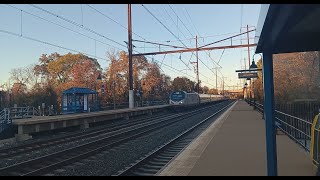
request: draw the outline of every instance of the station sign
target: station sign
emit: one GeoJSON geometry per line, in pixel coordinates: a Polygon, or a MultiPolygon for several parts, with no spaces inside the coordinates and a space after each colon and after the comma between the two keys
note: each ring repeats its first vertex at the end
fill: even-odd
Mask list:
{"type": "Polygon", "coordinates": [[[254,72],[250,73],[238,73],[238,77],[239,79],[242,78],[257,78],[258,76],[257,72],[254,72]]]}

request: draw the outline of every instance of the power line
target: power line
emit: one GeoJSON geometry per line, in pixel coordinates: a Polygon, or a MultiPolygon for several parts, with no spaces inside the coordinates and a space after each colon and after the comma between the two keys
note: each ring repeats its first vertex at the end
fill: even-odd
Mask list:
{"type": "MultiPolygon", "coordinates": [[[[187,17],[186,12],[187,11],[183,6],[184,11],[182,11],[182,13],[184,17],[187,21],[188,23],[192,24],[191,20],[189,20],[191,19],[187,17]]],[[[197,33],[194,28],[194,27],[191,26],[191,28],[194,34],[198,34],[197,33]]]]}
{"type": "MultiPolygon", "coordinates": [[[[89,5],[86,5],[93,9],[97,12],[106,17],[117,24],[126,29],[127,29],[127,28],[118,22],[108,16],[96,9],[89,5]]],[[[134,34],[145,40],[146,39],[133,32],[134,34]]],[[[176,69],[171,67],[171,68],[176,70],[179,72],[181,72],[176,69]]],[[[162,70],[160,66],[159,68],[164,72],[163,69],[162,70]]],[[[163,64],[163,61],[160,63],[163,64]]],[[[155,60],[158,62],[160,61],[155,60]]],[[[136,41],[138,41],[137,39],[136,41]]],[[[157,48],[156,46],[155,48],[157,48]]],[[[166,65],[165,63],[164,65],[166,65]]]]}
{"type": "Polygon", "coordinates": [[[86,35],[74,30],[67,27],[63,26],[59,24],[46,19],[37,15],[33,14],[29,12],[18,8],[9,4],[6,5],[8,6],[15,9],[30,15],[45,21],[51,23],[60,27],[68,30],[83,36],[93,40],[96,41],[97,41],[108,46],[110,46],[120,50],[123,50],[121,49],[116,47],[109,44],[96,39],[86,35]]]}
{"type": "Polygon", "coordinates": [[[148,12],[150,14],[163,26],[177,39],[185,46],[186,46],[172,31],[159,20],[149,9],[142,4],[142,5],[148,12]]]}
{"type": "MultiPolygon", "coordinates": [[[[214,62],[221,67],[219,64],[220,63],[217,63],[210,57],[208,52],[206,52],[206,53],[213,62],[214,62]]],[[[190,16],[186,9],[185,10],[188,14],[192,24],[195,28],[196,29],[196,28],[192,21],[190,16]]],[[[207,68],[215,74],[216,73],[211,70],[211,69],[206,66],[207,68]]],[[[181,20],[178,15],[174,12],[178,17],[180,21],[181,21],[181,20]]],[[[188,29],[183,22],[182,22],[184,25],[186,29],[188,29]]],[[[193,36],[191,32],[188,30],[191,35],[192,36],[193,36]]],[[[199,59],[201,63],[202,62],[204,64],[201,59],[199,59]]],[[[196,30],[197,31],[198,35],[200,35],[198,31],[196,30]]],[[[170,5],[169,5],[172,10],[174,11],[171,7],[170,5]]]]}
{"type": "Polygon", "coordinates": [[[19,34],[12,32],[0,29],[0,32],[12,35],[23,38],[34,41],[38,42],[52,46],[64,49],[69,51],[78,52],[76,53],[81,53],[88,56],[95,57],[95,58],[104,60],[108,61],[107,59],[98,57],[90,54],[86,53],[76,50],[68,48],[58,45],[44,41],[40,40],[30,37],[26,36],[22,36],[19,34]]]}
{"type": "Polygon", "coordinates": [[[225,49],[224,49],[219,59],[218,63],[219,63],[221,59],[223,54],[224,54],[225,49]]]}
{"type": "Polygon", "coordinates": [[[191,17],[186,9],[184,8],[187,13],[188,16],[196,31],[199,36],[200,34],[197,29],[193,22],[191,17]]]}
{"type": "MultiPolygon", "coordinates": [[[[170,18],[174,25],[175,22],[164,6],[163,4],[163,8],[167,14],[170,18]]],[[[180,29],[178,25],[178,20],[177,23],[177,29],[186,39],[186,36],[180,29]]],[[[177,18],[179,19],[178,15],[177,18]]],[[[179,39],[180,41],[180,38],[179,39]]]]}
{"type": "MultiPolygon", "coordinates": [[[[87,6],[91,8],[98,13],[107,18],[115,23],[119,25],[125,29],[127,30],[129,29],[117,21],[105,14],[93,7],[87,4],[87,6]]],[[[131,32],[144,40],[146,40],[146,39],[139,35],[133,32],[131,32]]]]}
{"type": "MultiPolygon", "coordinates": [[[[186,26],[183,22],[184,21],[181,21],[181,20],[174,10],[173,10],[171,6],[169,5],[172,10],[177,16],[178,18],[182,23],[189,32],[191,35],[192,37],[193,35],[186,26]]],[[[204,64],[207,68],[215,74],[215,72],[210,69],[212,68],[210,68],[199,58],[198,58],[200,62],[204,64]]],[[[208,56],[211,58],[208,53],[207,51],[208,56]]]]}
{"type": "Polygon", "coordinates": [[[118,42],[103,35],[98,33],[97,32],[90,29],[75,22],[71,20],[58,15],[42,8],[31,4],[29,5],[40,10],[49,14],[65,21],[79,27],[84,29],[88,31],[104,38],[117,44],[121,46],[126,47],[126,46],[118,42]]]}
{"type": "Polygon", "coordinates": [[[176,13],[173,8],[172,8],[170,4],[168,4],[168,5],[174,13],[176,15],[180,21],[181,23],[182,21],[182,23],[187,30],[191,35],[192,36],[193,36],[189,29],[188,29],[184,23],[176,13]]]}
{"type": "MultiPolygon", "coordinates": [[[[142,3],[142,5],[148,12],[150,14],[163,26],[175,37],[179,40],[179,39],[174,33],[173,34],[171,30],[167,28],[168,27],[164,25],[151,11],[150,12],[148,8],[146,8],[142,3]]],[[[190,69],[188,65],[184,62],[181,60],[186,66],[190,69]]],[[[183,42],[179,41],[185,46],[186,48],[186,46],[183,42]]]]}

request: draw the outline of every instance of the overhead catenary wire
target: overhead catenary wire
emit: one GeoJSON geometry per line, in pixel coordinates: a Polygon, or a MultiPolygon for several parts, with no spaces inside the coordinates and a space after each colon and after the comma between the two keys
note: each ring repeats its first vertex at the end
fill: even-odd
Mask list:
{"type": "MultiPolygon", "coordinates": [[[[142,4],[142,8],[143,6],[147,11],[147,12],[153,16],[158,22],[170,32],[173,36],[179,40],[179,38],[169,29],[168,28],[168,27],[163,24],[149,9],[142,4]]],[[[188,64],[184,63],[186,62],[180,61],[182,62],[190,69],[188,64]]],[[[186,47],[186,46],[181,40],[180,42],[186,47]]]]}
{"type": "MultiPolygon", "coordinates": [[[[186,29],[187,29],[191,36],[194,36],[186,26],[184,23],[176,13],[170,5],[169,6],[173,12],[177,15],[178,18],[182,23],[186,29]]],[[[205,65],[206,69],[207,68],[215,74],[215,72],[210,69],[212,68],[210,68],[199,58],[198,58],[201,63],[205,65]]],[[[207,55],[211,58],[208,53],[207,51],[207,55]]],[[[198,44],[200,44],[199,42],[198,44]]]]}
{"type": "Polygon", "coordinates": [[[46,19],[42,17],[29,12],[16,7],[9,4],[6,5],[15,9],[37,18],[50,23],[60,27],[68,30],[83,36],[93,40],[101,43],[105,45],[110,46],[119,50],[124,50],[109,44],[96,39],[84,34],[67,27],[63,26],[59,24],[46,19]]]}
{"type": "Polygon", "coordinates": [[[88,31],[104,38],[110,41],[123,47],[126,47],[126,45],[124,45],[116,41],[93,30],[84,26],[82,26],[79,24],[71,20],[54,13],[51,12],[43,8],[36,6],[32,4],[29,5],[44,12],[46,12],[46,13],[56,17],[65,21],[69,23],[84,29],[88,31]]]}
{"type": "MultiPolygon", "coordinates": [[[[22,38],[24,38],[35,41],[43,43],[49,45],[57,47],[71,51],[78,52],[82,53],[80,52],[80,51],[72,49],[58,45],[38,39],[31,37],[25,36],[22,38]]],[[[86,35],[83,34],[75,31],[69,28],[69,30],[77,33],[94,40],[95,51],[94,52],[95,55],[91,55],[87,53],[83,53],[83,54],[87,54],[87,55],[96,57],[96,43],[99,42],[105,44],[103,42],[86,35]]],[[[78,25],[83,26],[83,9],[82,4],[81,7],[81,25],[69,19],[71,22],[68,23],[71,23],[78,26],[78,25]],[[73,22],[75,23],[72,23],[73,22]]],[[[64,18],[64,20],[68,22],[67,19],[68,21],[68,19],[61,16],[57,17],[60,18],[64,18]]],[[[184,26],[186,26],[180,18],[178,17],[179,21],[180,20],[184,26]]],[[[86,30],[88,29],[91,30],[91,29],[84,27],[82,28],[86,30]]],[[[114,46],[110,45],[111,44],[106,44],[106,45],[114,47],[114,46]]],[[[97,57],[97,58],[101,59],[105,59],[103,58],[97,57]]],[[[21,10],[21,12],[25,13],[26,12],[21,10]]],[[[59,25],[58,26],[62,27],[64,26],[59,25]]],[[[127,47],[123,45],[122,45],[120,46],[127,47]]],[[[21,36],[22,34],[22,29],[21,31],[21,36]]],[[[115,47],[116,48],[122,50],[119,48],[115,47]]],[[[49,22],[51,21],[45,20],[49,22]]],[[[190,33],[191,33],[190,29],[189,32],[190,33]]],[[[144,39],[144,38],[140,36],[140,37],[144,39]]],[[[53,14],[50,15],[54,15],[54,12],[53,14]]],[[[65,28],[67,29],[68,28],[64,27],[65,28]]],[[[50,22],[53,23],[55,22],[50,22]]],[[[163,62],[164,58],[162,61],[163,62]]],[[[46,9],[45,11],[47,11],[46,9]]],[[[55,24],[57,24],[56,22],[55,24]]],[[[15,33],[14,35],[16,35],[15,33]]],[[[3,34],[3,31],[2,32],[3,34]]]]}
{"type": "MultiPolygon", "coordinates": [[[[127,30],[129,29],[123,25],[109,16],[102,12],[92,6],[87,4],[88,8],[89,7],[98,13],[110,20],[117,24],[123,28],[127,30]]],[[[131,32],[134,34],[141,38],[141,39],[145,40],[147,40],[138,34],[134,32],[131,32]]]]}
{"type": "Polygon", "coordinates": [[[184,23],[177,14],[171,6],[169,3],[168,5],[177,17],[180,21],[180,23],[181,21],[183,25],[187,30],[190,34],[192,36],[193,36],[189,29],[188,29],[184,23]]]}
{"type": "Polygon", "coordinates": [[[64,47],[60,45],[58,45],[51,43],[41,40],[33,38],[34,37],[30,37],[23,35],[25,36],[22,36],[19,34],[12,32],[0,29],[0,32],[3,33],[9,34],[15,36],[23,38],[37,42],[38,42],[48,45],[63,49],[70,51],[71,51],[83,54],[89,56],[108,61],[107,59],[95,56],[88,53],[85,53],[78,50],[76,50],[69,48],[64,47]]]}
{"type": "MultiPolygon", "coordinates": [[[[150,14],[162,25],[177,39],[179,40],[179,39],[171,30],[170,32],[170,28],[169,30],[168,27],[163,24],[151,11],[150,13],[150,10],[143,5],[142,5],[149,13],[150,14]]],[[[214,73],[215,73],[215,72],[211,70],[208,66],[205,65],[208,69],[214,73]]],[[[205,63],[204,64],[200,58],[199,61],[203,63],[204,65],[205,63]]],[[[185,47],[185,44],[180,41],[180,43],[182,43],[185,47]]],[[[186,66],[188,67],[187,64],[186,66]]]]}

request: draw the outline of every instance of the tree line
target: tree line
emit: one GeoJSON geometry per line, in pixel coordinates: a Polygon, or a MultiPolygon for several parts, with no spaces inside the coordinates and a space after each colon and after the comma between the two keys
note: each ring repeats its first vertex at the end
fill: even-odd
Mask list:
{"type": "MultiPolygon", "coordinates": [[[[320,73],[319,75],[320,64],[319,51],[313,52],[289,53],[281,54],[277,54],[273,56],[273,63],[274,85],[275,104],[288,104],[296,102],[305,102],[314,101],[319,102],[320,98],[320,73]]],[[[259,102],[263,102],[263,78],[261,70],[258,74],[258,78],[254,82],[253,86],[255,91],[256,97],[259,102]]],[[[257,63],[258,68],[262,68],[262,63],[261,58],[257,63]]]]}
{"type": "MultiPolygon", "coordinates": [[[[1,85],[3,88],[0,95],[1,103],[0,109],[6,107],[11,107],[15,104],[20,107],[31,106],[37,107],[44,103],[48,106],[53,105],[56,110],[60,111],[61,105],[62,92],[72,87],[83,87],[98,91],[101,107],[109,103],[113,103],[113,96],[116,102],[128,102],[128,92],[129,88],[128,79],[128,54],[124,51],[116,52],[110,50],[107,54],[107,58],[109,65],[107,68],[103,69],[97,60],[82,54],[74,54],[70,53],[62,55],[56,52],[49,54],[42,54],[36,64],[32,64],[25,67],[14,68],[10,72],[10,77],[7,82],[1,85]]],[[[181,90],[189,92],[195,92],[197,83],[185,77],[175,77],[172,81],[171,77],[164,73],[156,62],[150,62],[143,56],[133,57],[133,76],[135,95],[135,100],[140,101],[146,101],[155,100],[167,102],[171,92],[177,90],[181,90]]],[[[199,82],[199,93],[214,94],[219,92],[215,89],[210,89],[206,86],[202,86],[199,82]]]]}

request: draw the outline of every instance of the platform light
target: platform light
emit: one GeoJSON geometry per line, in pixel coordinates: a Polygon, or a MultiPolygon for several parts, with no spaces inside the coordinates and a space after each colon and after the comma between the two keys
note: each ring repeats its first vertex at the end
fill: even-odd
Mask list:
{"type": "Polygon", "coordinates": [[[256,64],[255,63],[255,62],[253,58],[252,64],[251,64],[249,69],[257,69],[258,68],[256,64]]]}
{"type": "MultiPolygon", "coordinates": [[[[255,65],[254,57],[256,54],[254,54],[253,57],[252,64],[251,64],[249,69],[257,69],[258,68],[256,64],[255,65]]],[[[261,60],[262,58],[261,54],[257,54],[260,55],[261,56],[261,60]]]]}

